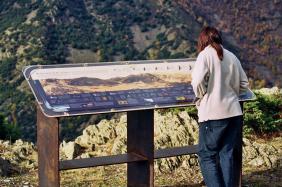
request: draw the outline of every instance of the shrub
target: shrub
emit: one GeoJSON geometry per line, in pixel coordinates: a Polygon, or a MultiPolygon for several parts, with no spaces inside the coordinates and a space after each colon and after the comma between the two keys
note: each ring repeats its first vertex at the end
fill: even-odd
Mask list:
{"type": "Polygon", "coordinates": [[[16,65],[16,58],[15,58],[11,57],[13,58],[8,58],[1,60],[0,61],[0,77],[1,77],[5,80],[10,80],[13,76],[11,72],[15,69],[16,65]]]}
{"type": "Polygon", "coordinates": [[[0,139],[7,140],[15,141],[15,140],[19,138],[20,133],[19,129],[16,125],[12,124],[9,124],[7,120],[7,118],[6,120],[3,114],[0,114],[0,139]]]}
{"type": "MultiPolygon", "coordinates": [[[[244,103],[244,123],[243,130],[244,134],[268,135],[281,132],[282,128],[282,93],[278,91],[278,92],[270,94],[263,93],[262,91],[254,91],[257,98],[256,100],[244,103]]],[[[189,114],[189,116],[198,121],[197,110],[195,106],[189,106],[185,107],[185,111],[189,114]]],[[[182,110],[176,108],[168,110],[177,113],[182,110]]]]}
{"type": "Polygon", "coordinates": [[[250,102],[246,102],[244,105],[244,133],[254,133],[260,135],[262,135],[266,133],[271,133],[278,132],[282,130],[282,95],[281,93],[269,94],[264,94],[257,91],[255,93],[257,97],[258,98],[254,101],[250,102]]]}

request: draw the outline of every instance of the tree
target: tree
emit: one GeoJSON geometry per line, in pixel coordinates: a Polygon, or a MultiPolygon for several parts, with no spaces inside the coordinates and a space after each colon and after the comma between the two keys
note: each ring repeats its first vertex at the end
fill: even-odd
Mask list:
{"type": "Polygon", "coordinates": [[[0,113],[0,139],[5,140],[5,139],[8,140],[6,139],[13,141],[14,141],[19,138],[20,132],[19,134],[19,129],[16,125],[12,124],[9,124],[7,121],[7,120],[4,115],[0,113]]]}
{"type": "Polygon", "coordinates": [[[6,132],[7,134],[6,129],[6,121],[3,115],[1,113],[0,115],[0,139],[5,139],[6,137],[6,132]]]}
{"type": "Polygon", "coordinates": [[[12,58],[7,58],[0,61],[0,77],[1,77],[6,80],[10,80],[12,78],[12,74],[11,72],[15,69],[16,65],[16,58],[10,57],[12,58]]]}

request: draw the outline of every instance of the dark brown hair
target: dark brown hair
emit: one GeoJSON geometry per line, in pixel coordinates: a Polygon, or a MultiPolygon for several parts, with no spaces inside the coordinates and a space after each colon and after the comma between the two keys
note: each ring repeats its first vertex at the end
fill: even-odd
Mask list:
{"type": "Polygon", "coordinates": [[[215,49],[220,60],[224,59],[223,58],[223,49],[221,45],[222,45],[222,39],[220,34],[218,30],[217,29],[212,27],[206,26],[201,31],[198,40],[198,44],[197,48],[199,53],[206,47],[209,45],[210,45],[215,49]]]}

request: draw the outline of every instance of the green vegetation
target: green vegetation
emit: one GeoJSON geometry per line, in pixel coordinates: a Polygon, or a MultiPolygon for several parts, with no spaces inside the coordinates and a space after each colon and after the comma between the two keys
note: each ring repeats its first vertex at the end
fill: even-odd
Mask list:
{"type": "MultiPolygon", "coordinates": [[[[248,134],[257,135],[261,136],[264,135],[268,136],[277,133],[281,133],[282,129],[282,93],[280,92],[273,94],[264,94],[259,91],[255,91],[256,96],[256,100],[244,103],[244,123],[243,130],[244,134],[248,134]]],[[[163,114],[167,112],[172,112],[176,114],[181,111],[185,110],[189,115],[189,116],[198,121],[197,110],[195,106],[189,106],[184,108],[180,108],[164,109],[160,110],[163,114]]]]}
{"type": "MultiPolygon", "coordinates": [[[[97,61],[129,60],[146,59],[148,56],[148,51],[152,48],[157,49],[157,54],[154,58],[167,58],[188,57],[188,54],[196,52],[192,47],[190,51],[176,51],[181,41],[187,41],[195,44],[195,38],[187,38],[187,34],[191,31],[186,27],[187,30],[181,34],[178,34],[174,41],[167,41],[167,31],[175,29],[178,22],[185,26],[185,20],[179,18],[176,12],[171,12],[167,9],[171,7],[170,3],[165,2],[160,6],[153,2],[148,3],[132,0],[126,1],[100,0],[96,1],[88,0],[83,1],[79,0],[38,1],[26,0],[21,1],[13,0],[5,0],[0,2],[0,112],[7,117],[7,123],[16,125],[22,132],[19,138],[35,140],[35,100],[23,77],[21,70],[25,65],[42,64],[59,64],[68,63],[67,58],[70,54],[70,48],[77,50],[87,49],[97,56],[97,61]],[[130,28],[135,25],[138,25],[142,32],[149,32],[155,28],[165,27],[162,34],[156,38],[152,38],[152,44],[143,51],[138,51],[134,46],[134,34],[130,28]],[[176,52],[172,53],[170,49],[171,44],[176,52]]],[[[68,131],[74,131],[84,124],[80,119],[70,119],[62,125],[62,135],[68,139],[74,136],[68,131]]],[[[199,28],[198,24],[194,27],[199,28]]]]}
{"type": "Polygon", "coordinates": [[[11,72],[15,69],[16,61],[16,59],[14,58],[7,58],[3,60],[0,60],[1,67],[0,70],[0,76],[5,82],[5,80],[9,80],[13,77],[11,72]]]}
{"type": "MultiPolygon", "coordinates": [[[[176,58],[195,57],[197,35],[205,20],[201,24],[197,20],[198,9],[194,8],[187,11],[189,4],[193,5],[194,1],[185,6],[177,1],[168,1],[106,0],[66,0],[46,1],[40,0],[36,1],[30,0],[1,0],[0,5],[0,111],[6,117],[9,124],[15,124],[22,131],[21,138],[35,140],[35,100],[23,77],[21,70],[25,65],[76,63],[75,60],[69,62],[70,48],[78,52],[85,49],[96,57],[95,61],[105,61],[126,60],[176,58]],[[140,49],[136,47],[136,41],[143,42],[132,28],[136,28],[144,36],[146,44],[140,49]]],[[[276,54],[281,44],[281,38],[274,33],[273,37],[259,37],[253,36],[249,42],[256,46],[263,45],[259,49],[263,54],[272,57],[264,60],[263,64],[273,72],[279,75],[279,67],[273,64],[281,61],[281,54],[276,55],[267,54],[271,51],[276,54]]],[[[67,137],[73,137],[67,134],[68,129],[78,129],[83,122],[79,119],[74,119],[66,124],[62,125],[62,134],[67,137]]],[[[240,38],[239,42],[248,42],[249,34],[237,34],[238,28],[246,28],[235,22],[238,26],[231,32],[236,31],[235,39],[240,38]]],[[[251,82],[253,86],[262,87],[268,84],[269,80],[260,80],[256,78],[251,82]]],[[[268,26],[264,24],[267,18],[264,18],[262,26],[255,30],[257,35],[262,30],[266,34],[268,26]]],[[[238,48],[233,46],[227,41],[226,46],[245,58],[238,48]]],[[[249,75],[260,77],[258,69],[250,68],[249,75]]],[[[256,62],[256,55],[249,55],[251,60],[256,62]]],[[[83,58],[78,62],[84,62],[83,58]]],[[[273,26],[269,25],[270,31],[273,26]]],[[[277,84],[282,81],[276,80],[277,84]]],[[[195,116],[195,109],[187,110],[194,111],[195,116]]],[[[252,52],[255,47],[251,47],[252,52]]]]}
{"type": "Polygon", "coordinates": [[[267,95],[265,95],[258,92],[255,92],[256,96],[257,96],[257,100],[252,102],[248,102],[244,104],[244,132],[248,134],[249,133],[254,133],[260,135],[278,132],[281,132],[282,128],[282,93],[267,95]]]}
{"type": "Polygon", "coordinates": [[[4,116],[4,115],[0,113],[0,139],[4,139],[14,141],[18,139],[20,134],[19,128],[14,124],[9,124],[7,120],[4,116]]]}

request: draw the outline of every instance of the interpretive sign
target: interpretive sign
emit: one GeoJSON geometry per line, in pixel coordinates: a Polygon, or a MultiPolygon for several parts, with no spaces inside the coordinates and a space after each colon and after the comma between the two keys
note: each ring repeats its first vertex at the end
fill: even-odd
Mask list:
{"type": "MultiPolygon", "coordinates": [[[[195,59],[179,59],[175,60],[155,60],[133,61],[112,62],[80,64],[54,65],[47,65],[43,66],[39,65],[24,67],[24,74],[43,112],[47,116],[52,117],[87,114],[103,113],[160,108],[177,107],[191,105],[195,97],[191,84],[191,74],[195,59]]],[[[239,99],[244,100],[252,99],[255,95],[250,91],[244,95],[239,99]]]]}
{"type": "MultiPolygon", "coordinates": [[[[192,145],[154,150],[154,109],[159,108],[178,107],[182,106],[193,105],[195,97],[191,84],[191,73],[196,59],[178,59],[176,60],[157,60],[92,63],[87,64],[39,65],[25,67],[23,72],[38,102],[37,113],[38,170],[39,186],[45,186],[60,187],[60,171],[64,170],[84,168],[116,164],[127,163],[127,186],[154,186],[154,159],[157,159],[190,154],[197,154],[197,149],[198,145],[192,145]],[[123,154],[68,160],[59,160],[59,120],[61,116],[68,116],[115,112],[120,112],[127,111],[127,152],[123,154]]],[[[252,100],[255,96],[250,90],[239,97],[240,101],[252,100]]],[[[238,149],[237,156],[238,170],[236,173],[241,175],[242,157],[242,150],[238,149]]]]}

